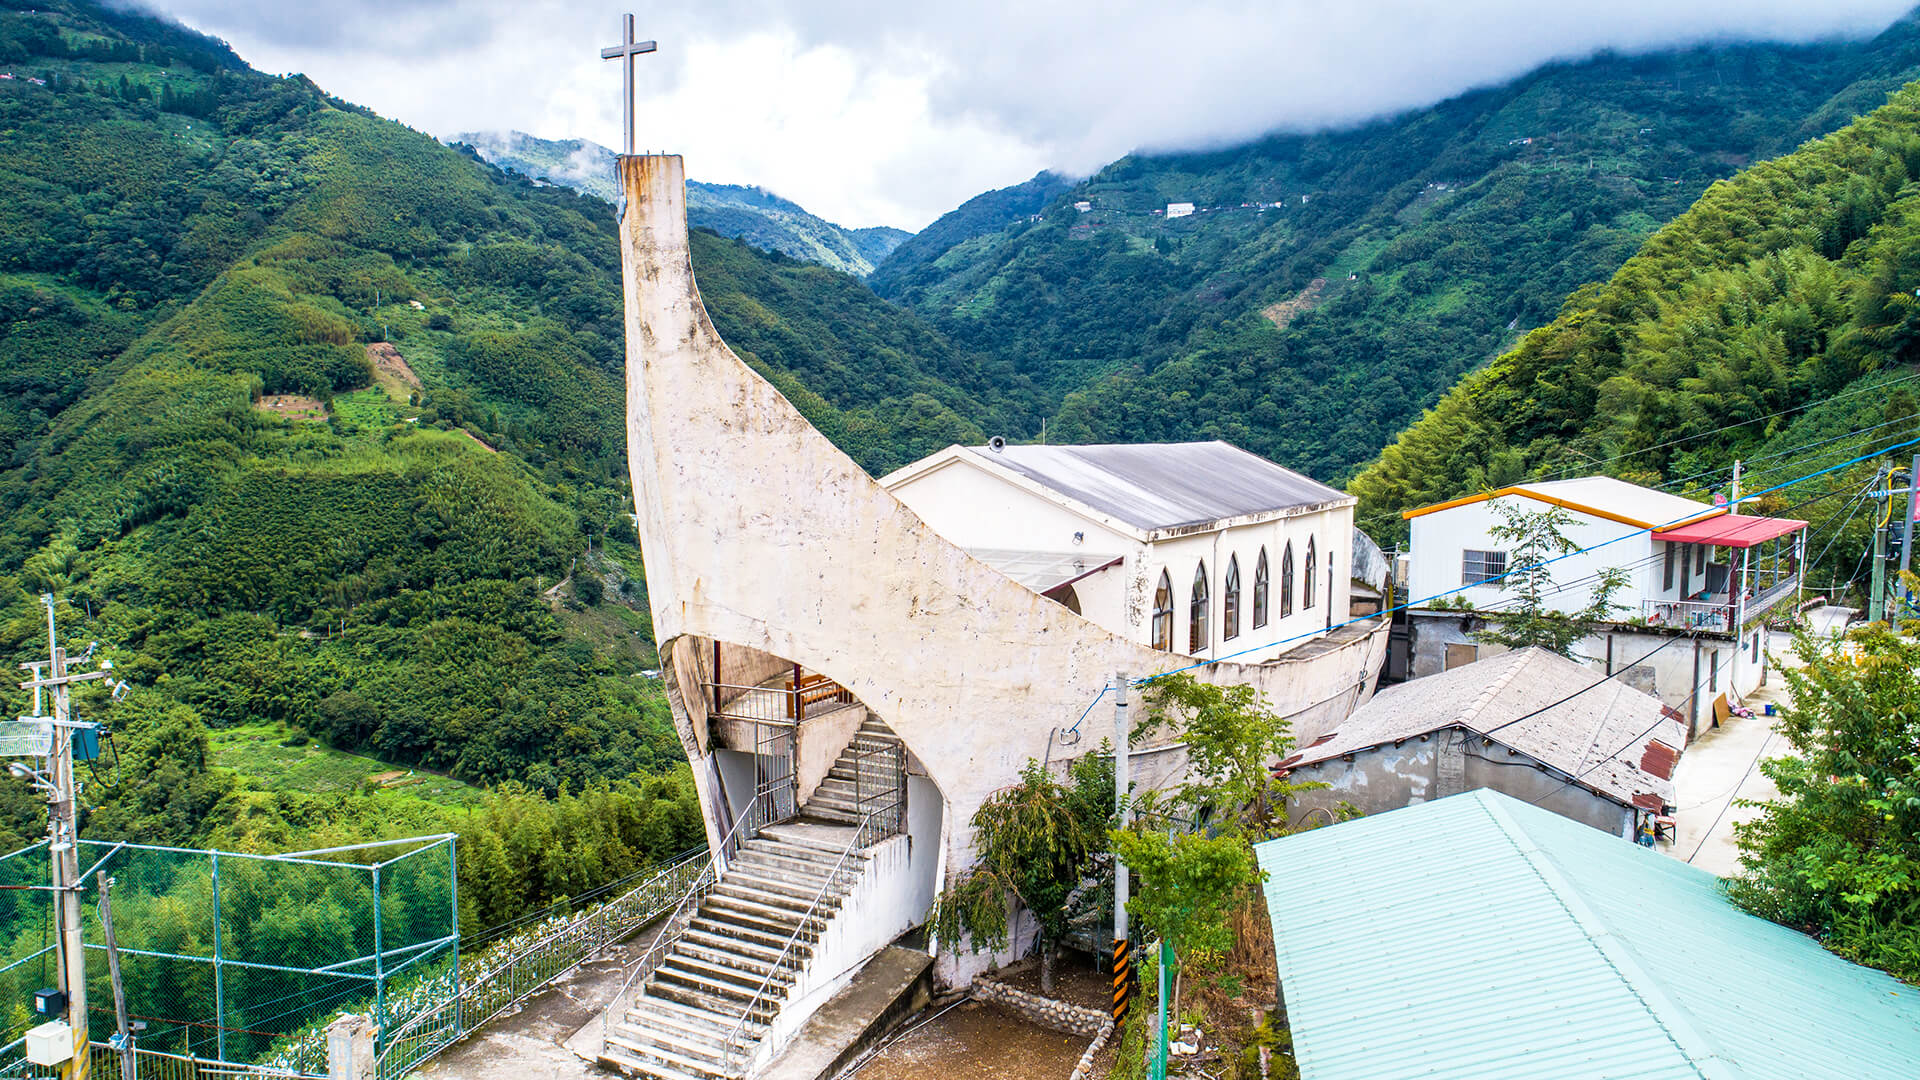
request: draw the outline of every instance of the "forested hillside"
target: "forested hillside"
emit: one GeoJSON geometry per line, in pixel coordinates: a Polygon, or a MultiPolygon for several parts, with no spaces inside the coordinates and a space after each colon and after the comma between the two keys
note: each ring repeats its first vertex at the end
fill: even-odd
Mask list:
{"type": "Polygon", "coordinates": [[[1568,292],[1611,275],[1657,227],[1684,211],[1713,181],[1843,124],[1920,70],[1920,31],[1906,21],[1870,43],[1728,46],[1549,66],[1511,83],[1347,132],[1278,136],[1218,153],[1129,156],[1050,200],[1041,214],[953,244],[914,268],[896,268],[933,230],[902,246],[871,279],[877,289],[919,310],[959,342],[1004,357],[1060,403],[1050,433],[1063,441],[1224,438],[1333,481],[1368,459],[1459,378],[1553,317],[1568,292]],[[1195,213],[1169,220],[1166,205],[1191,202],[1195,213]]]}
{"type": "MultiPolygon", "coordinates": [[[[846,228],[817,217],[791,201],[759,187],[687,181],[687,211],[690,227],[709,229],[725,237],[742,239],[758,248],[864,277],[911,234],[899,229],[882,227],[846,228]]],[[[613,150],[582,139],[544,140],[518,131],[465,133],[455,137],[456,142],[472,146],[487,162],[532,178],[565,185],[610,201],[617,200],[613,150]]]]}
{"type": "MultiPolygon", "coordinates": [[[[80,707],[112,726],[123,769],[89,791],[89,831],[147,841],[309,846],[307,833],[359,839],[408,831],[505,830],[462,851],[502,861],[473,902],[494,915],[609,878],[701,837],[659,684],[639,674],[655,662],[625,472],[621,308],[615,223],[607,203],[509,174],[333,97],[303,79],[261,76],[219,44],[135,12],[79,0],[1,1],[0,116],[0,651],[19,659],[45,653],[43,593],[53,593],[66,642],[95,641],[134,688],[118,704],[90,695],[80,707]],[[362,785],[399,791],[321,793],[274,786],[226,748],[245,742],[255,755],[306,755],[316,740],[397,766],[362,785]],[[485,785],[520,784],[450,808],[406,794],[412,768],[485,785]],[[560,835],[587,804],[608,818],[607,834],[560,835]],[[225,739],[240,730],[273,732],[272,741],[225,739]]],[[[720,330],[875,471],[1000,422],[1010,379],[843,275],[696,232],[693,256],[720,330]]],[[[33,835],[39,810],[23,785],[0,785],[10,840],[33,835]]]]}
{"type": "MultiPolygon", "coordinates": [[[[1711,187],[1693,208],[1656,233],[1608,282],[1576,291],[1553,322],[1456,387],[1351,482],[1364,516],[1385,533],[1402,509],[1527,477],[1603,470],[1697,494],[1725,488],[1735,457],[1751,461],[1744,490],[1750,491],[1911,438],[1920,426],[1913,365],[1920,364],[1920,83],[1896,92],[1884,106],[1834,134],[1711,187]]],[[[1860,543],[1842,542],[1850,566],[1860,543]]],[[[1815,489],[1846,486],[1830,478],[1815,489]]]]}

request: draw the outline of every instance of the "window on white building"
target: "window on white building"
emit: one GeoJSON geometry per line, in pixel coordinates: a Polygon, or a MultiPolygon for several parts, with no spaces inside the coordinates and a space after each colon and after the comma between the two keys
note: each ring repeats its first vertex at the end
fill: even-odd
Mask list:
{"type": "Polygon", "coordinates": [[[1241,580],[1236,557],[1231,555],[1223,587],[1223,626],[1222,641],[1231,640],[1238,637],[1241,588],[1241,580]]]}
{"type": "Polygon", "coordinates": [[[1253,609],[1253,627],[1257,629],[1265,627],[1268,623],[1269,605],[1269,574],[1267,552],[1263,545],[1257,559],[1252,603],[1253,609]]]}
{"type": "Polygon", "coordinates": [[[1304,563],[1304,579],[1302,589],[1302,609],[1312,609],[1315,604],[1315,582],[1317,563],[1314,537],[1309,537],[1304,563]]]}
{"type": "Polygon", "coordinates": [[[1288,541],[1283,552],[1280,574],[1280,602],[1279,615],[1283,619],[1291,615],[1294,606],[1295,590],[1293,553],[1290,540],[1288,541]]]}
{"type": "Polygon", "coordinates": [[[1197,568],[1192,586],[1190,604],[1189,653],[1197,653],[1209,648],[1209,593],[1206,567],[1203,561],[1197,568]]]}
{"type": "Polygon", "coordinates": [[[1506,552],[1468,549],[1462,551],[1462,586],[1474,586],[1493,582],[1506,573],[1506,552]]]}
{"type": "Polygon", "coordinates": [[[1163,651],[1173,651],[1172,630],[1174,619],[1174,604],[1169,575],[1164,569],[1155,592],[1151,627],[1152,631],[1152,648],[1163,651]]]}

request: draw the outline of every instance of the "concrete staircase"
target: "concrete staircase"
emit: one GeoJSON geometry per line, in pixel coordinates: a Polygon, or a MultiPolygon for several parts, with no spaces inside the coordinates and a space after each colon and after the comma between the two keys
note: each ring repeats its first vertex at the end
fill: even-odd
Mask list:
{"type": "Polygon", "coordinates": [[[869,794],[877,792],[891,779],[882,765],[882,756],[871,752],[893,748],[899,740],[883,722],[869,715],[809,799],[802,813],[821,820],[857,825],[863,816],[858,797],[860,773],[864,770],[869,794]]]}
{"type": "Polygon", "coordinates": [[[894,738],[882,723],[869,719],[794,821],[765,827],[742,846],[653,975],[626,1003],[615,1003],[621,1017],[610,1024],[600,1063],[633,1075],[664,1080],[736,1079],[787,1000],[789,990],[812,959],[814,948],[865,871],[866,851],[846,852],[856,835],[855,770],[861,767],[861,753],[894,738]],[[737,1025],[740,1035],[729,1063],[726,1044],[737,1025]]]}

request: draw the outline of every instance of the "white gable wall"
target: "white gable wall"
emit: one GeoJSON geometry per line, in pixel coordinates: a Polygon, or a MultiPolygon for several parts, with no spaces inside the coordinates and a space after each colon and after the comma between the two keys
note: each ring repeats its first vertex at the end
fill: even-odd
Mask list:
{"type": "MultiPolygon", "coordinates": [[[[1568,588],[1547,598],[1552,607],[1572,613],[1592,602],[1592,577],[1607,567],[1626,567],[1629,584],[1615,594],[1615,603],[1627,606],[1615,614],[1622,619],[1640,613],[1642,599],[1660,595],[1662,565],[1653,559],[1657,543],[1639,527],[1569,509],[1563,535],[1581,549],[1605,546],[1571,555],[1551,564],[1554,585],[1568,588]]],[[[1509,495],[1422,514],[1410,520],[1409,601],[1421,607],[1431,598],[1462,586],[1463,558],[1465,550],[1506,550],[1509,571],[1518,566],[1510,544],[1493,541],[1490,531],[1505,520],[1495,511],[1495,504],[1518,504],[1529,514],[1546,508],[1548,504],[1521,496],[1509,495]]],[[[1463,597],[1479,609],[1514,601],[1516,593],[1504,583],[1473,586],[1448,598],[1463,597]]]]}
{"type": "Polygon", "coordinates": [[[1329,625],[1329,599],[1335,624],[1346,622],[1349,607],[1352,510],[1350,505],[1246,524],[1222,524],[1177,537],[1148,542],[962,458],[901,480],[889,490],[944,538],[964,548],[997,548],[1123,556],[1124,564],[1074,584],[1084,617],[1139,644],[1151,645],[1153,597],[1163,570],[1168,574],[1174,597],[1173,651],[1210,660],[1251,650],[1236,660],[1256,662],[1286,653],[1329,625]],[[1204,562],[1209,583],[1209,647],[1195,650],[1189,638],[1191,592],[1197,569],[1204,562]],[[1238,556],[1241,582],[1239,636],[1223,640],[1225,580],[1230,556],[1238,556]],[[1268,553],[1271,591],[1267,626],[1253,627],[1253,597],[1257,562],[1263,544],[1268,553]],[[1289,540],[1293,544],[1296,601],[1289,617],[1280,618],[1280,560],[1289,540]],[[1308,538],[1313,538],[1317,555],[1313,606],[1301,605],[1308,538]]]}

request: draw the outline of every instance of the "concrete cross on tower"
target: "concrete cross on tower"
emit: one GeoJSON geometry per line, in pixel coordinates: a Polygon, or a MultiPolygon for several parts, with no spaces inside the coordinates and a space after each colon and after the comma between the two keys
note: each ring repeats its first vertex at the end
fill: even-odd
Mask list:
{"type": "Polygon", "coordinates": [[[635,62],[638,55],[654,52],[657,47],[655,41],[635,42],[634,37],[634,16],[630,13],[624,16],[624,40],[622,44],[602,49],[600,54],[603,59],[622,59],[624,68],[623,95],[625,142],[625,154],[632,157],[635,153],[634,116],[634,94],[635,62]]]}

